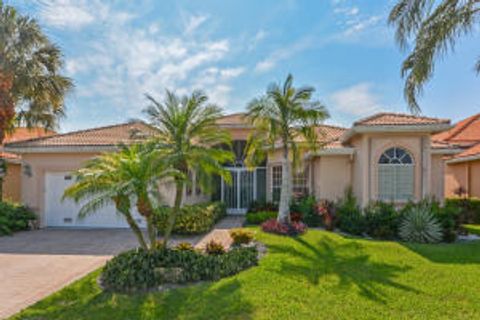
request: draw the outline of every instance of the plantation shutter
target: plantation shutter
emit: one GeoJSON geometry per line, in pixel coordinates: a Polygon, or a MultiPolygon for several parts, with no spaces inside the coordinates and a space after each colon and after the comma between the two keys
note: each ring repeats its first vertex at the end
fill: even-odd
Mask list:
{"type": "Polygon", "coordinates": [[[378,199],[385,201],[405,201],[413,198],[414,184],[414,166],[412,157],[405,149],[395,147],[389,149],[382,154],[379,160],[378,167],[378,199]]]}

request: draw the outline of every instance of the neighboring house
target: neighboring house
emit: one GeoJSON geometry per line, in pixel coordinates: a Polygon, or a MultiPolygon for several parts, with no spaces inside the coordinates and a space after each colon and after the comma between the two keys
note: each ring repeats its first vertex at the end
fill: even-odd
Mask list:
{"type": "MultiPolygon", "coordinates": [[[[303,156],[303,165],[294,173],[293,190],[296,194],[313,194],[319,199],[336,199],[343,196],[345,189],[351,186],[362,207],[372,200],[394,201],[399,204],[429,196],[443,200],[444,157],[459,151],[446,143],[438,143],[431,140],[433,135],[451,128],[449,120],[390,113],[380,113],[355,122],[351,128],[322,125],[317,128],[322,149],[306,151],[303,156]]],[[[126,227],[126,223],[115,212],[114,208],[106,208],[101,212],[82,219],[76,218],[79,206],[68,200],[61,202],[63,190],[73,182],[71,171],[80,168],[85,161],[102,152],[113,151],[118,143],[131,143],[155,134],[155,129],[141,122],[123,124],[74,132],[7,144],[6,150],[22,155],[23,174],[22,179],[22,200],[39,214],[42,226],[126,227]]],[[[263,200],[278,201],[282,178],[282,161],[280,150],[270,153],[265,162],[249,171],[244,164],[244,150],[248,136],[253,129],[244,118],[244,114],[232,114],[219,119],[217,124],[231,132],[236,160],[225,166],[232,172],[232,183],[228,184],[216,177],[214,184],[215,190],[211,198],[225,202],[230,213],[244,213],[253,200],[263,200]]],[[[185,190],[187,204],[209,199],[196,188],[195,175],[191,174],[192,187],[185,190]]],[[[171,203],[173,196],[173,188],[167,184],[162,189],[166,202],[171,203]]],[[[305,142],[298,140],[299,145],[306,146],[305,142]]],[[[139,215],[134,215],[142,222],[139,215]]]]}
{"type": "MultiPolygon", "coordinates": [[[[3,199],[8,201],[21,202],[21,157],[20,155],[3,151],[3,144],[0,147],[0,158],[5,160],[7,172],[3,180],[3,199]]],[[[56,132],[39,128],[20,128],[16,128],[12,133],[7,134],[4,140],[4,144],[18,142],[23,140],[52,135],[56,132]]]]}
{"type": "Polygon", "coordinates": [[[432,137],[435,142],[449,145],[451,149],[456,149],[455,154],[446,160],[445,177],[445,196],[460,195],[475,197],[480,197],[480,113],[479,113],[457,123],[454,127],[447,131],[438,134],[432,137]]]}

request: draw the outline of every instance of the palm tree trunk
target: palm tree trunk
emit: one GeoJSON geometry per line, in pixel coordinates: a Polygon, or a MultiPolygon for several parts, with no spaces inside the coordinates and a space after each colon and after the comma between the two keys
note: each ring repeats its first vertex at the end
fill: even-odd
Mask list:
{"type": "Polygon", "coordinates": [[[281,193],[279,207],[279,211],[277,220],[281,223],[285,223],[290,224],[290,215],[289,204],[291,197],[292,192],[291,181],[291,177],[289,157],[289,152],[288,148],[285,143],[282,168],[282,180],[281,193]]]}
{"type": "Polygon", "coordinates": [[[123,212],[127,222],[137,238],[138,242],[139,240],[140,245],[143,249],[148,250],[148,247],[146,242],[144,239],[143,234],[137,223],[135,221],[129,212],[127,213],[123,212]]]}
{"type": "Polygon", "coordinates": [[[183,183],[177,180],[176,185],[176,191],[173,209],[169,217],[168,218],[167,226],[164,235],[164,246],[167,247],[173,228],[175,224],[176,218],[181,209],[181,205],[183,198],[183,183]]]}
{"type": "Polygon", "coordinates": [[[152,248],[156,245],[157,237],[156,229],[154,223],[154,213],[152,205],[148,197],[146,194],[138,196],[137,204],[137,209],[140,214],[146,219],[147,227],[147,231],[149,238],[150,244],[150,248],[152,248]]]}
{"type": "MultiPolygon", "coordinates": [[[[15,116],[15,112],[14,103],[11,93],[13,82],[13,77],[4,73],[0,69],[0,145],[2,145],[5,138],[6,131],[12,120],[15,116]]],[[[3,177],[0,177],[0,201],[4,200],[3,199],[3,177]]],[[[4,176],[6,173],[6,167],[5,165],[3,174],[4,176]]],[[[5,161],[4,159],[0,159],[0,161],[5,161]]]]}

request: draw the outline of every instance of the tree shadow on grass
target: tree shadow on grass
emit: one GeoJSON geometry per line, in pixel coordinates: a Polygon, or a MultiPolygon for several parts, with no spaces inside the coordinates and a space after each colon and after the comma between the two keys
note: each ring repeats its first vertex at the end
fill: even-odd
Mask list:
{"type": "Polygon", "coordinates": [[[165,292],[154,292],[130,294],[120,294],[103,292],[96,285],[96,277],[89,276],[88,281],[82,280],[35,305],[24,313],[19,315],[14,319],[34,319],[38,320],[55,319],[127,319],[131,320],[138,319],[246,319],[252,319],[253,306],[242,295],[240,281],[234,277],[221,280],[220,282],[195,284],[191,286],[165,292]]]}
{"type": "Polygon", "coordinates": [[[473,241],[471,242],[461,242],[448,244],[444,243],[440,244],[425,244],[405,243],[401,243],[404,247],[426,259],[432,262],[438,263],[455,264],[480,264],[480,241],[473,241]]]}
{"type": "Polygon", "coordinates": [[[402,284],[394,280],[402,273],[406,272],[412,268],[372,261],[369,256],[364,253],[361,245],[355,242],[351,242],[344,244],[339,244],[328,238],[324,238],[315,246],[301,238],[295,238],[294,241],[301,247],[289,245],[273,245],[269,246],[269,250],[273,253],[287,254],[292,257],[282,261],[279,272],[285,276],[302,277],[306,278],[311,284],[318,285],[321,278],[332,275],[337,276],[339,280],[338,287],[347,290],[357,286],[360,295],[378,303],[386,303],[383,287],[392,287],[400,290],[419,293],[420,291],[414,288],[402,284]]]}

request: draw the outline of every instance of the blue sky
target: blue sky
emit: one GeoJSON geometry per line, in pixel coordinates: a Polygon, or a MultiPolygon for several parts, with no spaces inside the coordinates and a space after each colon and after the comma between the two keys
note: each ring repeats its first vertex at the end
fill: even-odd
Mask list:
{"type": "MultiPolygon", "coordinates": [[[[400,65],[405,55],[395,44],[392,29],[385,23],[393,1],[359,0],[320,0],[316,1],[274,0],[223,1],[219,0],[135,1],[60,0],[48,1],[6,0],[7,3],[36,18],[54,42],[62,48],[66,60],[65,73],[74,79],[76,87],[68,99],[67,117],[61,121],[61,132],[122,122],[132,118],[142,118],[142,110],[146,105],[145,92],[161,99],[165,88],[173,89],[180,94],[202,89],[228,112],[243,111],[249,100],[263,93],[269,83],[282,81],[288,73],[293,73],[297,85],[310,84],[317,89],[316,97],[326,104],[331,114],[330,123],[348,126],[354,120],[378,111],[408,112],[403,96],[403,82],[400,76],[400,65]]],[[[480,111],[480,78],[475,75],[473,67],[478,54],[479,33],[458,42],[455,53],[444,58],[437,64],[434,78],[426,87],[420,102],[424,114],[458,120],[480,111]]]]}

